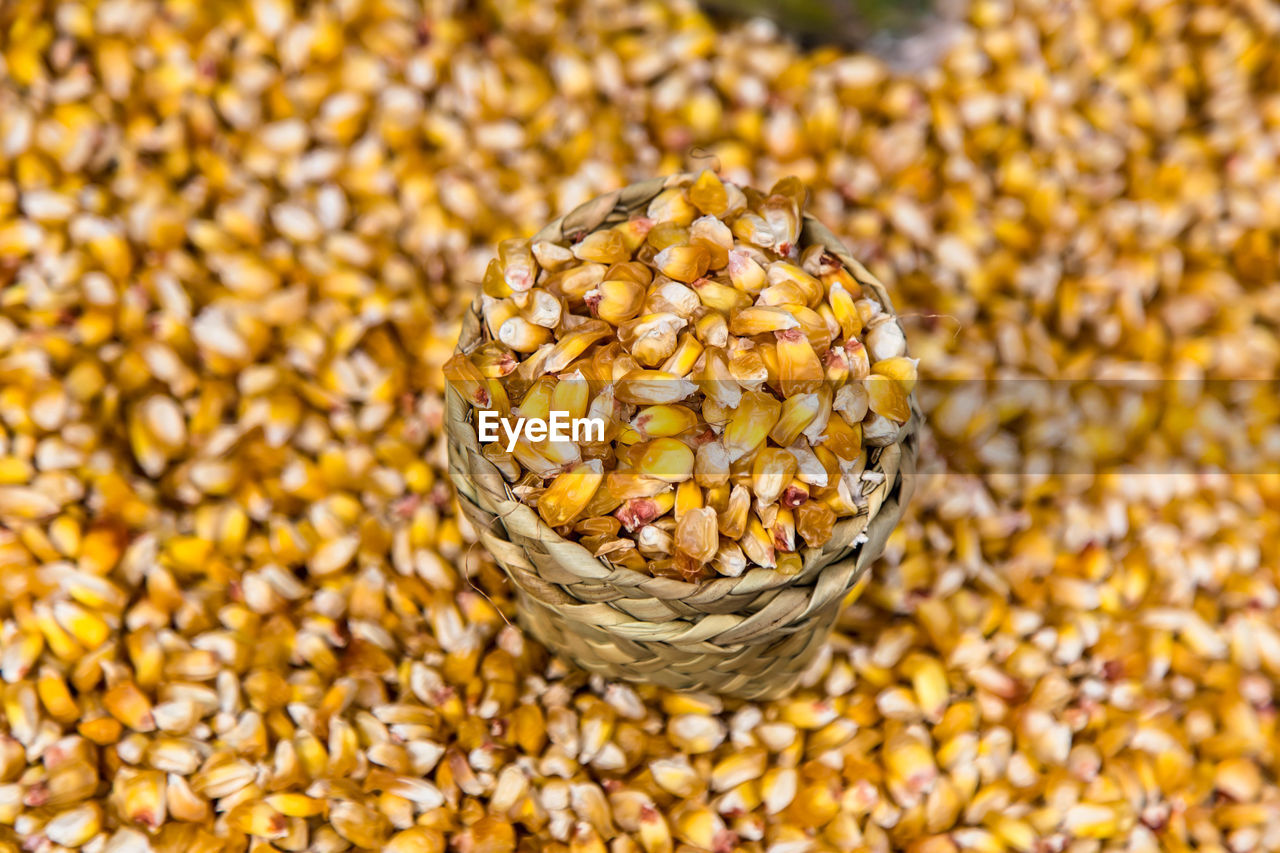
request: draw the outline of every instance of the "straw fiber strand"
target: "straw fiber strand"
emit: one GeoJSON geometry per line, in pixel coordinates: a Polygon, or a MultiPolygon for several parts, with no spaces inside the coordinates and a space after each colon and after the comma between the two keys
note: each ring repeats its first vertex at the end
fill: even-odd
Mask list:
{"type": "MultiPolygon", "coordinates": [[[[845,597],[881,553],[912,492],[920,415],[913,398],[911,419],[901,429],[896,444],[870,449],[864,484],[865,511],[838,523],[829,543],[802,551],[803,569],[793,576],[762,568],[751,569],[738,578],[720,577],[694,584],[616,567],[548,528],[533,510],[515,499],[498,470],[483,456],[468,405],[453,387],[446,388],[449,465],[461,509],[516,587],[519,621],[544,645],[592,673],[684,690],[707,690],[750,699],[771,698],[789,690],[826,640],[845,597]]],[[[643,211],[653,197],[667,187],[690,183],[692,175],[675,175],[634,184],[593,200],[546,226],[534,239],[570,240],[643,211]]],[[[804,239],[823,244],[844,263],[859,283],[892,314],[893,306],[885,287],[854,259],[826,227],[806,213],[804,239]]],[[[464,320],[457,351],[469,352],[485,341],[478,298],[464,320]]]]}

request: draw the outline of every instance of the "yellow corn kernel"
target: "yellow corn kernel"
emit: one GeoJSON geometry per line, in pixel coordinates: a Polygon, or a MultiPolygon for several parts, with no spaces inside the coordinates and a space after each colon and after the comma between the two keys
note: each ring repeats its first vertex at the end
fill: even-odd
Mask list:
{"type": "Polygon", "coordinates": [[[617,230],[607,229],[590,233],[571,247],[574,256],[581,260],[604,264],[612,264],[629,260],[630,251],[622,235],[617,230]]]}
{"type": "Polygon", "coordinates": [[[871,374],[885,376],[896,381],[908,395],[914,389],[918,374],[917,370],[918,360],[906,357],[894,357],[879,361],[871,366],[871,374]]]}
{"type": "Polygon", "coordinates": [[[515,292],[504,278],[501,261],[496,258],[491,260],[487,266],[482,278],[482,292],[486,295],[495,299],[504,299],[510,296],[515,292]]]}
{"type": "Polygon", "coordinates": [[[552,409],[552,401],[558,381],[554,376],[540,376],[527,390],[517,409],[518,416],[528,419],[549,420],[552,409]]]}
{"type": "Polygon", "coordinates": [[[749,518],[744,532],[739,540],[739,544],[748,558],[757,565],[767,568],[774,568],[777,564],[772,536],[757,517],[753,513],[749,518]]]}
{"type": "Polygon", "coordinates": [[[550,527],[558,527],[570,522],[586,507],[603,480],[603,467],[600,461],[594,459],[578,463],[568,470],[556,477],[538,502],[538,513],[550,527]]]}
{"type": "Polygon", "coordinates": [[[777,814],[790,805],[796,796],[799,781],[797,772],[794,768],[778,767],[767,768],[761,777],[761,797],[766,813],[772,815],[777,814]]]}
{"type": "Polygon", "coordinates": [[[645,805],[640,809],[638,839],[644,853],[673,853],[674,847],[670,827],[666,820],[653,805],[645,805]]]}
{"type": "Polygon", "coordinates": [[[679,333],[687,323],[685,319],[672,312],[659,312],[642,315],[621,325],[617,331],[619,340],[640,365],[647,367],[657,367],[674,353],[679,339],[679,333]]]}
{"type": "Polygon", "coordinates": [[[862,381],[870,375],[870,365],[869,358],[866,348],[860,341],[846,341],[843,347],[845,358],[848,364],[848,379],[854,381],[862,381]]]}
{"type": "Polygon", "coordinates": [[[837,414],[829,419],[826,425],[821,442],[821,446],[827,449],[838,458],[845,461],[854,461],[862,452],[862,430],[861,425],[849,425],[842,416],[837,414]]]}
{"type": "Polygon", "coordinates": [[[751,336],[755,335],[780,332],[799,328],[800,324],[796,317],[782,307],[774,306],[751,306],[743,309],[731,315],[729,326],[730,332],[736,335],[751,336]]]}
{"type": "Polygon", "coordinates": [[[702,508],[704,504],[702,491],[694,479],[689,479],[679,484],[675,492],[674,514],[678,522],[687,510],[702,508]]]}
{"type": "Polygon", "coordinates": [[[698,176],[688,190],[688,200],[704,214],[720,217],[724,215],[729,205],[728,194],[724,185],[716,175],[709,170],[703,170],[698,176]]]}
{"type": "Polygon", "coordinates": [[[674,280],[688,284],[697,280],[707,273],[711,259],[710,252],[702,245],[685,245],[683,246],[671,246],[660,251],[655,257],[653,263],[663,274],[674,280]]]}
{"type": "Polygon", "coordinates": [[[693,369],[704,349],[702,344],[694,333],[686,332],[680,333],[675,351],[661,364],[659,369],[676,376],[687,377],[693,369]]]}
{"type": "Polygon", "coordinates": [[[103,823],[102,806],[95,802],[90,802],[59,813],[51,818],[44,826],[43,834],[49,841],[66,848],[77,848],[86,843],[101,831],[103,823]]]}
{"type": "Polygon", "coordinates": [[[727,268],[731,283],[737,289],[750,295],[759,294],[767,284],[767,275],[763,267],[746,252],[735,248],[729,252],[727,268]]]}
{"type": "Polygon", "coordinates": [[[423,826],[414,826],[397,833],[390,838],[382,849],[386,853],[445,853],[445,837],[442,830],[423,826]]]}
{"type": "Polygon", "coordinates": [[[122,730],[121,724],[114,718],[107,716],[102,716],[85,720],[78,724],[77,731],[89,741],[102,746],[113,744],[119,741],[122,730]]]}
{"type": "Polygon", "coordinates": [[[674,835],[699,850],[714,850],[727,831],[720,816],[707,806],[691,804],[687,804],[674,815],[674,835]]]}
{"type": "Polygon", "coordinates": [[[836,518],[835,512],[829,507],[816,501],[805,501],[795,508],[796,531],[810,547],[818,547],[826,543],[830,539],[836,518]]]}
{"type": "MultiPolygon", "coordinates": [[[[390,823],[382,814],[363,804],[352,801],[340,801],[331,808],[328,821],[339,835],[355,846],[381,850],[390,833],[390,823]]],[[[477,845],[473,849],[486,849],[482,846],[477,845]]],[[[477,824],[471,828],[476,830],[477,824]]]]}
{"type": "Polygon", "coordinates": [[[674,438],[658,438],[644,445],[636,465],[637,473],[667,483],[679,483],[692,477],[695,460],[695,453],[686,443],[674,438]]]}
{"type": "Polygon", "coordinates": [[[712,567],[721,575],[732,577],[739,577],[744,573],[747,567],[747,559],[739,544],[733,541],[722,538],[720,544],[712,561],[712,567]]]}
{"type": "Polygon", "coordinates": [[[703,247],[708,251],[710,259],[708,267],[708,272],[719,272],[727,266],[729,252],[733,247],[733,236],[731,230],[720,220],[712,216],[706,215],[695,220],[688,231],[691,244],[703,247]]]}
{"type": "Polygon", "coordinates": [[[531,247],[527,240],[510,239],[499,242],[498,253],[503,279],[513,292],[527,292],[534,286],[537,270],[531,247]]]}
{"type": "Polygon", "coordinates": [[[777,238],[766,221],[758,215],[753,213],[744,213],[736,218],[731,225],[733,233],[739,239],[761,249],[774,249],[777,238]]]}
{"type": "Polygon", "coordinates": [[[838,281],[831,285],[828,295],[830,307],[841,329],[841,333],[846,341],[855,341],[862,333],[862,320],[854,304],[854,298],[844,286],[838,281]]]}
{"type": "Polygon", "coordinates": [[[639,261],[628,261],[612,265],[605,270],[604,280],[624,280],[631,281],[646,288],[653,282],[653,272],[647,264],[639,261]]]}
{"type": "Polygon", "coordinates": [[[121,788],[121,815],[128,821],[140,824],[153,830],[159,828],[166,820],[165,774],[157,770],[143,770],[122,781],[117,777],[117,783],[121,788]]]}
{"type": "MultiPolygon", "coordinates": [[[[560,271],[572,263],[574,259],[572,252],[567,248],[550,241],[541,240],[532,243],[531,250],[538,266],[550,272],[560,271]]],[[[491,262],[491,266],[496,262],[491,262]]]]}
{"type": "Polygon", "coordinates": [[[699,212],[690,202],[684,189],[680,187],[671,187],[659,193],[650,203],[646,212],[647,217],[656,222],[672,222],[686,226],[690,224],[699,212]]]}
{"type": "Polygon", "coordinates": [[[91,651],[100,647],[111,635],[112,630],[109,624],[99,616],[78,604],[68,601],[59,601],[54,604],[53,613],[60,625],[66,630],[86,649],[91,651]]]}
{"type": "Polygon", "coordinates": [[[632,498],[625,501],[615,514],[629,532],[633,532],[646,524],[661,517],[674,508],[676,496],[666,484],[660,484],[669,491],[666,491],[650,496],[632,498]]]}
{"type": "Polygon", "coordinates": [[[0,675],[6,681],[11,683],[19,681],[26,677],[38,659],[45,646],[43,635],[34,631],[26,631],[11,639],[6,646],[0,664],[0,675]]]}
{"type": "Polygon", "coordinates": [[[646,237],[646,241],[657,253],[673,246],[688,245],[690,241],[690,232],[688,227],[674,222],[663,222],[654,226],[646,237]]]}
{"type": "Polygon", "coordinates": [[[749,309],[751,305],[751,300],[750,296],[731,286],[720,283],[712,279],[701,278],[693,282],[691,286],[698,296],[703,306],[707,308],[733,317],[738,312],[749,309]]]}
{"type": "Polygon", "coordinates": [[[634,370],[624,375],[614,388],[617,399],[623,402],[646,405],[668,404],[680,402],[693,394],[696,388],[693,382],[660,370],[634,370]]]}
{"type": "Polygon", "coordinates": [[[560,299],[545,289],[535,288],[525,293],[517,295],[514,299],[519,308],[520,316],[533,325],[551,329],[556,328],[560,322],[564,312],[564,307],[560,299]]]}
{"type": "Polygon", "coordinates": [[[107,689],[102,698],[104,708],[116,719],[125,726],[139,732],[147,732],[155,730],[155,722],[150,701],[133,681],[123,681],[107,689]]]}
{"type": "Polygon", "coordinates": [[[786,283],[793,286],[803,295],[799,302],[810,307],[818,305],[824,297],[824,288],[820,282],[797,265],[784,261],[779,261],[770,265],[767,272],[769,285],[773,285],[786,283]]]}
{"type": "Polygon", "coordinates": [[[54,719],[66,726],[80,717],[80,710],[71,693],[65,678],[55,669],[48,667],[42,667],[36,682],[37,693],[43,706],[54,719]]]}
{"type": "Polygon", "coordinates": [[[730,475],[730,461],[728,452],[721,441],[712,441],[699,445],[695,455],[694,478],[700,487],[711,488],[728,484],[730,475]]]}
{"type": "Polygon", "coordinates": [[[911,728],[888,737],[882,749],[886,772],[886,782],[890,793],[899,804],[908,807],[920,801],[921,797],[931,789],[938,773],[933,754],[923,734],[911,728]]]}
{"type": "Polygon", "coordinates": [[[620,235],[629,254],[634,252],[644,243],[647,236],[654,226],[653,221],[645,217],[638,217],[618,224],[611,229],[620,235]]]}
{"type": "Polygon", "coordinates": [[[818,416],[821,406],[821,396],[817,393],[808,393],[789,397],[783,402],[779,419],[769,434],[769,438],[780,447],[790,447],[818,416]]]}
{"type": "Polygon", "coordinates": [[[646,407],[640,410],[630,424],[644,439],[678,436],[693,429],[698,423],[698,414],[684,405],[656,405],[646,407]]]}
{"type": "Polygon", "coordinates": [[[550,329],[532,323],[517,314],[504,321],[498,331],[497,338],[504,344],[519,353],[532,353],[551,340],[551,333],[550,329]]]}
{"type": "Polygon", "coordinates": [[[288,834],[288,819],[265,802],[243,803],[231,809],[227,814],[227,822],[232,828],[247,834],[269,839],[281,838],[288,834]]]}
{"type": "Polygon", "coordinates": [[[483,302],[483,316],[488,332],[495,340],[498,336],[498,332],[506,321],[519,315],[519,307],[514,299],[508,298],[499,299],[485,298],[483,302]]]}
{"type": "Polygon", "coordinates": [[[904,423],[910,419],[911,413],[907,395],[901,383],[894,379],[884,375],[872,374],[862,381],[867,391],[867,402],[869,409],[873,412],[898,423],[904,423]]]}
{"type": "Polygon", "coordinates": [[[768,505],[774,503],[797,472],[797,461],[791,453],[781,448],[765,447],[756,454],[752,467],[752,490],[761,505],[768,505]]]}
{"type": "Polygon", "coordinates": [[[727,344],[729,332],[727,319],[724,314],[716,311],[707,311],[694,322],[693,333],[699,342],[708,347],[724,348],[727,344]]]}
{"type": "Polygon", "coordinates": [[[264,802],[279,813],[289,817],[310,817],[323,814],[326,806],[324,801],[298,793],[280,793],[267,796],[264,802]]]}
{"type": "Polygon", "coordinates": [[[466,355],[458,354],[451,358],[444,366],[443,371],[445,378],[461,395],[469,404],[478,409],[484,410],[509,411],[509,404],[505,390],[498,381],[486,378],[466,355]]]}
{"type": "Polygon", "coordinates": [[[742,401],[742,390],[730,369],[729,362],[725,352],[717,347],[709,347],[704,351],[703,368],[696,376],[698,387],[709,401],[713,401],[727,407],[736,408],[742,401]]]}
{"type": "Polygon", "coordinates": [[[586,414],[590,398],[590,388],[588,383],[579,373],[564,376],[554,387],[551,395],[549,412],[562,412],[570,419],[582,419],[586,414]]]}
{"type": "Polygon", "coordinates": [[[39,605],[34,609],[35,623],[42,635],[47,648],[62,661],[70,663],[80,659],[84,654],[84,649],[68,631],[58,622],[50,608],[46,605],[39,605]]]}
{"type": "Polygon", "coordinates": [[[585,300],[593,315],[615,326],[621,325],[635,317],[641,310],[644,303],[645,287],[640,283],[627,279],[604,280],[597,287],[587,292],[585,300]]]}
{"type": "Polygon", "coordinates": [[[775,552],[792,552],[796,550],[795,536],[796,534],[794,513],[789,507],[779,506],[770,528],[774,542],[775,552]]]}
{"type": "Polygon", "coordinates": [[[678,550],[700,563],[708,563],[714,557],[719,546],[715,511],[710,508],[690,508],[680,515],[676,525],[675,545],[678,550]]]}
{"type": "Polygon", "coordinates": [[[729,539],[736,540],[741,538],[746,530],[751,502],[751,495],[747,488],[741,485],[734,485],[728,496],[726,506],[718,515],[718,527],[720,532],[729,539]]]}
{"type": "Polygon", "coordinates": [[[815,392],[823,381],[825,372],[808,338],[798,328],[774,333],[777,340],[778,371],[783,397],[815,392]]]}
{"type": "Polygon", "coordinates": [[[589,262],[571,268],[555,275],[546,282],[548,289],[553,289],[553,281],[561,294],[573,305],[585,302],[586,294],[599,286],[604,279],[609,268],[606,264],[589,262]]]}
{"type": "Polygon", "coordinates": [[[722,441],[731,463],[760,447],[780,418],[782,403],[771,395],[761,392],[749,391],[744,393],[739,407],[734,411],[724,431],[722,441]]]}

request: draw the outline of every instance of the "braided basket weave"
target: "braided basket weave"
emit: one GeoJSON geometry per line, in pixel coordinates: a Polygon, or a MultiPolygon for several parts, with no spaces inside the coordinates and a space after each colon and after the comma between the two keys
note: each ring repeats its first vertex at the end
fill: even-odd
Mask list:
{"type": "MultiPolygon", "coordinates": [[[[866,502],[863,513],[839,521],[825,546],[802,549],[803,569],[793,576],[756,566],[739,577],[723,577],[692,583],[617,567],[552,531],[530,507],[516,500],[499,471],[483,457],[469,406],[456,389],[449,386],[446,416],[450,470],[461,508],[486,547],[515,584],[519,618],[525,629],[550,649],[592,673],[680,690],[705,690],[748,699],[772,698],[788,691],[827,640],[844,598],[881,552],[899,520],[913,485],[920,414],[913,397],[911,416],[892,445],[870,449],[863,481],[866,502]]],[[[543,228],[533,240],[567,241],[645,211],[651,199],[667,187],[690,183],[693,175],[675,175],[634,184],[592,200],[543,228]]],[[[803,244],[821,243],[841,260],[859,284],[893,314],[887,291],[819,221],[804,214],[803,244]]],[[[464,319],[457,351],[469,353],[486,340],[478,296],[464,319]]]]}

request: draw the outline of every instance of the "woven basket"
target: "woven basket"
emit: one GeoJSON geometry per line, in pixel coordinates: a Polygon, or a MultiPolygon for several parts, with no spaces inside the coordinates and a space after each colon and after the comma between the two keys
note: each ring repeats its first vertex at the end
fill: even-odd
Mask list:
{"type": "MultiPolygon", "coordinates": [[[[791,576],[757,566],[738,577],[722,577],[691,583],[617,567],[552,531],[530,507],[517,501],[499,471],[483,457],[470,409],[455,388],[447,388],[447,428],[450,472],[462,510],[477,530],[481,541],[515,584],[519,618],[525,629],[550,649],[592,673],[679,690],[707,690],[748,699],[773,698],[788,691],[827,640],[843,600],[884,547],[899,520],[913,486],[920,413],[913,398],[911,419],[900,430],[896,444],[870,449],[864,480],[865,513],[839,521],[825,546],[802,549],[803,570],[791,576]]],[[[532,239],[562,242],[644,212],[652,198],[665,188],[690,182],[693,175],[676,175],[635,184],[592,200],[546,226],[532,239]]],[[[820,242],[841,259],[856,280],[892,314],[888,292],[821,223],[806,213],[803,227],[805,244],[820,242]]],[[[457,351],[470,352],[486,340],[478,296],[464,319],[457,351]]]]}

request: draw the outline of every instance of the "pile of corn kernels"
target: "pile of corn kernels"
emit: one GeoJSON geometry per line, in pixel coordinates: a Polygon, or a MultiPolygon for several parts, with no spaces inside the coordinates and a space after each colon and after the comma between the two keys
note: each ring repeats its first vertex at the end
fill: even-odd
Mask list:
{"type": "Polygon", "coordinates": [[[0,851],[184,851],[716,851],[1243,851],[1280,849],[1280,579],[1277,395],[1263,392],[1280,365],[1280,58],[1280,9],[1268,2],[975,0],[936,66],[907,78],[865,55],[799,50],[767,24],[713,24],[686,2],[549,0],[45,2],[9,0],[0,12],[0,851]],[[529,235],[558,213],[637,178],[712,165],[731,181],[763,187],[790,173],[815,188],[815,210],[892,289],[921,369],[919,391],[931,426],[913,507],[800,690],[784,700],[756,705],[599,682],[565,668],[514,628],[510,590],[454,509],[444,471],[441,387],[463,311],[499,241],[529,235]],[[1025,399],[975,407],[953,388],[987,378],[1062,379],[1025,399]],[[1084,379],[1177,377],[1167,393],[1116,406],[1084,379]],[[1204,378],[1239,380],[1220,400],[1204,378]]]}
{"type": "Polygon", "coordinates": [[[480,451],[505,479],[516,498],[534,507],[545,523],[616,566],[689,581],[744,574],[749,564],[795,575],[802,570],[801,549],[826,545],[838,519],[867,513],[862,478],[885,473],[867,470],[866,447],[892,445],[912,414],[908,397],[917,379],[917,362],[907,357],[903,329],[830,250],[818,243],[802,246],[801,229],[808,190],[794,178],[783,179],[767,193],[725,182],[705,169],[695,179],[660,191],[639,214],[565,245],[547,240],[505,240],[486,270],[479,306],[484,341],[470,341],[443,366],[443,374],[469,406],[473,423],[456,426],[485,433],[481,415],[546,422],[551,414],[598,423],[597,434],[538,440],[526,436],[486,442],[480,451]]]}

